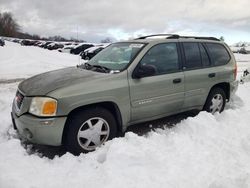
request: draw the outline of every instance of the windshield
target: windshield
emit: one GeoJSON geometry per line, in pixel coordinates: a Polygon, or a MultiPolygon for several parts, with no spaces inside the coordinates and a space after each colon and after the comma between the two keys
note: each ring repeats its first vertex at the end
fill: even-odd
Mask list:
{"type": "Polygon", "coordinates": [[[133,43],[124,42],[120,43],[116,43],[112,44],[103,50],[91,59],[87,64],[92,67],[105,67],[105,68],[110,70],[111,71],[119,72],[126,68],[129,63],[133,60],[145,44],[139,43],[133,43]]]}

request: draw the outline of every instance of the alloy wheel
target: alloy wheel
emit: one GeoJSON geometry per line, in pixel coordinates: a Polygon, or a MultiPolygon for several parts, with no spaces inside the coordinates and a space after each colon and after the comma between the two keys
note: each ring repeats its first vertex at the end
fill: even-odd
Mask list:
{"type": "Polygon", "coordinates": [[[221,110],[223,106],[223,98],[221,94],[215,94],[212,99],[211,102],[210,108],[210,112],[213,114],[216,112],[221,112],[221,110]]]}
{"type": "Polygon", "coordinates": [[[103,144],[109,137],[110,129],[109,125],[105,119],[99,117],[95,117],[90,119],[89,119],[82,124],[78,132],[77,136],[78,144],[84,149],[89,151],[93,150],[97,147],[103,144]]]}

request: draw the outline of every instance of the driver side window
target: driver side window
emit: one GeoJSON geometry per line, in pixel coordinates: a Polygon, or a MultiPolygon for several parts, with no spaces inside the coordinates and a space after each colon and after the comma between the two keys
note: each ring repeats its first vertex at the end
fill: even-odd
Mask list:
{"type": "Polygon", "coordinates": [[[165,43],[163,44],[159,44],[154,46],[145,54],[140,63],[142,64],[140,65],[149,65],[155,68],[156,72],[156,76],[157,75],[174,72],[178,70],[179,70],[179,61],[178,56],[177,47],[176,43],[165,43]]]}

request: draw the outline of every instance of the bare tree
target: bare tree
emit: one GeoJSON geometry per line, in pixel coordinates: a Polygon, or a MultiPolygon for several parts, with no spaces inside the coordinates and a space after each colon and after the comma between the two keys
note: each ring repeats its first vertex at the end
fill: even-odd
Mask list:
{"type": "Polygon", "coordinates": [[[11,13],[7,12],[3,13],[0,13],[0,35],[10,37],[15,37],[20,30],[20,27],[16,21],[13,17],[11,13]]]}

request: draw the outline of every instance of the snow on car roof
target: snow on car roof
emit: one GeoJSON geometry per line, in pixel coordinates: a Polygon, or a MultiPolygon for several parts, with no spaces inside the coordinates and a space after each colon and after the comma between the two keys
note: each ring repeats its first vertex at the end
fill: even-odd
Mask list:
{"type": "Polygon", "coordinates": [[[93,46],[95,47],[86,48],[88,49],[84,50],[84,52],[88,52],[91,53],[95,51],[95,50],[101,48],[105,48],[102,46],[93,46]]]}
{"type": "MultiPolygon", "coordinates": [[[[101,46],[104,47],[104,48],[110,45],[111,43],[100,43],[98,46],[101,46]]],[[[97,45],[96,46],[97,46],[97,45]]]]}
{"type": "Polygon", "coordinates": [[[55,45],[55,43],[50,43],[51,44],[47,45],[51,47],[55,45]]]}
{"type": "Polygon", "coordinates": [[[96,45],[92,43],[80,43],[73,48],[77,48],[83,45],[96,45]]]}

